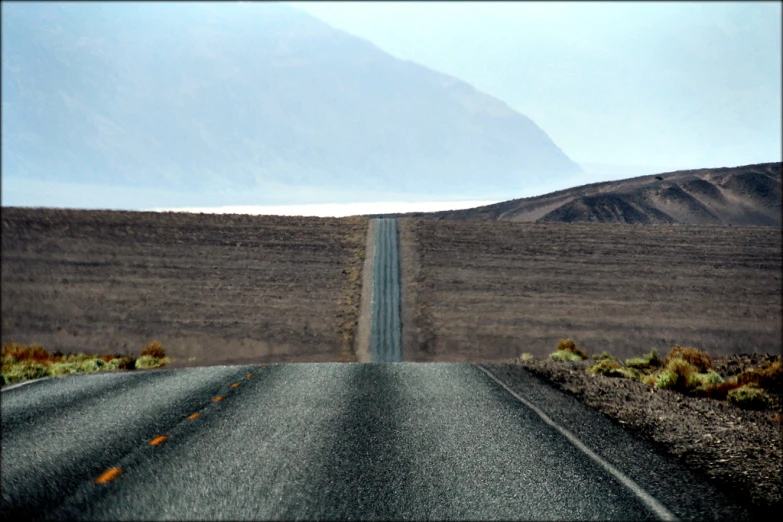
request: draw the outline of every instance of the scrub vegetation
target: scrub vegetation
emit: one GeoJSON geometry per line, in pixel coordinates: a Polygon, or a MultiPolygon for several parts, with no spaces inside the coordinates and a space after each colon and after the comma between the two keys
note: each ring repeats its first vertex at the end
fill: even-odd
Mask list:
{"type": "Polygon", "coordinates": [[[35,344],[27,345],[11,342],[2,346],[2,385],[12,384],[38,378],[105,371],[144,369],[154,368],[166,365],[172,360],[166,356],[165,349],[159,341],[152,341],[142,349],[138,358],[127,355],[94,355],[82,353],[72,354],[64,354],[59,352],[49,353],[43,346],[35,344]]]}
{"type": "MultiPolygon", "coordinates": [[[[770,405],[768,390],[780,393],[783,386],[783,360],[766,361],[758,368],[746,369],[735,375],[725,378],[712,368],[712,358],[708,352],[695,348],[675,345],[662,360],[655,349],[644,355],[626,359],[624,363],[607,352],[592,356],[593,361],[585,370],[588,374],[636,380],[660,390],[668,390],[694,397],[700,397],[724,401],[743,409],[764,410],[770,405]]],[[[576,346],[572,339],[563,339],[558,343],[557,350],[549,356],[553,361],[581,361],[588,358],[585,350],[576,346]]]]}
{"type": "Polygon", "coordinates": [[[561,339],[558,344],[556,351],[549,355],[551,359],[559,361],[579,361],[587,359],[588,357],[587,353],[581,348],[577,346],[572,339],[561,339]]]}

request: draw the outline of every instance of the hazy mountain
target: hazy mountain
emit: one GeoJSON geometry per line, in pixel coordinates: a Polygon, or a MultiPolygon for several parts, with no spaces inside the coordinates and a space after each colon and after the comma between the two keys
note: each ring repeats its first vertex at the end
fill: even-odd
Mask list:
{"type": "Polygon", "coordinates": [[[3,176],[46,181],[194,190],[247,189],[269,194],[298,187],[406,192],[420,194],[446,192],[485,198],[580,170],[532,120],[459,80],[387,54],[366,41],[341,32],[290,6],[267,3],[19,3],[2,3],[2,92],[3,176]]]}
{"type": "Polygon", "coordinates": [[[680,171],[587,185],[535,197],[508,201],[472,209],[427,213],[409,213],[404,216],[423,218],[489,221],[502,220],[526,222],[601,222],[659,224],[671,223],[713,225],[783,226],[781,200],[782,162],[737,167],[680,171]]]}

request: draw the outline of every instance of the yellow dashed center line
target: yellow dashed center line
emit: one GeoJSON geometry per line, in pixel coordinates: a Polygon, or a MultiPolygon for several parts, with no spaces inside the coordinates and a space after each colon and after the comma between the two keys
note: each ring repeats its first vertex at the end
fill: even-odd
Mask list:
{"type": "Polygon", "coordinates": [[[249,378],[253,377],[254,373],[248,373],[247,376],[249,378]]]}
{"type": "Polygon", "coordinates": [[[217,396],[212,399],[212,402],[217,402],[222,401],[224,397],[222,396],[217,396]]]}
{"type": "Polygon", "coordinates": [[[198,418],[200,415],[200,413],[193,413],[187,417],[187,419],[192,420],[198,418]]]}
{"type": "Polygon", "coordinates": [[[95,480],[95,484],[96,483],[100,484],[109,482],[113,480],[117,477],[122,473],[122,468],[111,468],[106,471],[95,480]]]}
{"type": "Polygon", "coordinates": [[[239,387],[240,383],[234,383],[230,386],[233,388],[235,388],[239,387]]]}
{"type": "Polygon", "coordinates": [[[260,366],[261,369],[265,369],[268,367],[265,365],[260,366]]]}
{"type": "Polygon", "coordinates": [[[149,444],[155,446],[159,445],[168,439],[168,437],[164,435],[161,435],[151,440],[149,444]]]}

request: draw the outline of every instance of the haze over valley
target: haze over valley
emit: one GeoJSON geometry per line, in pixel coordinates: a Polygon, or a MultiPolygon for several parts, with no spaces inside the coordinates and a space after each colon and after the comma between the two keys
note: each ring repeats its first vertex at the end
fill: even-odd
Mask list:
{"type": "Polygon", "coordinates": [[[386,203],[378,212],[434,211],[536,196],[590,183],[686,169],[730,167],[780,160],[780,51],[772,44],[780,35],[779,5],[634,6],[549,4],[245,3],[46,3],[3,3],[2,60],[2,205],[130,209],[199,209],[244,208],[248,212],[349,214],[333,205],[386,203]]]}

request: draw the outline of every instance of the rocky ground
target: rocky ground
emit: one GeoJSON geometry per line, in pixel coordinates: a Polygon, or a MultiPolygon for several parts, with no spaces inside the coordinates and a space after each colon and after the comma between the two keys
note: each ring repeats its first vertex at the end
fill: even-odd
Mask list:
{"type": "MultiPolygon", "coordinates": [[[[518,361],[519,366],[602,412],[625,427],[649,439],[693,469],[705,474],[726,490],[764,513],[783,507],[783,421],[783,396],[770,391],[770,406],[764,411],[742,410],[723,401],[691,397],[673,391],[661,390],[634,380],[587,374],[585,370],[593,361],[561,362],[536,357],[518,361]]],[[[725,378],[735,375],[746,369],[758,368],[764,360],[781,360],[781,355],[743,354],[714,358],[712,368],[725,378]]]]}

